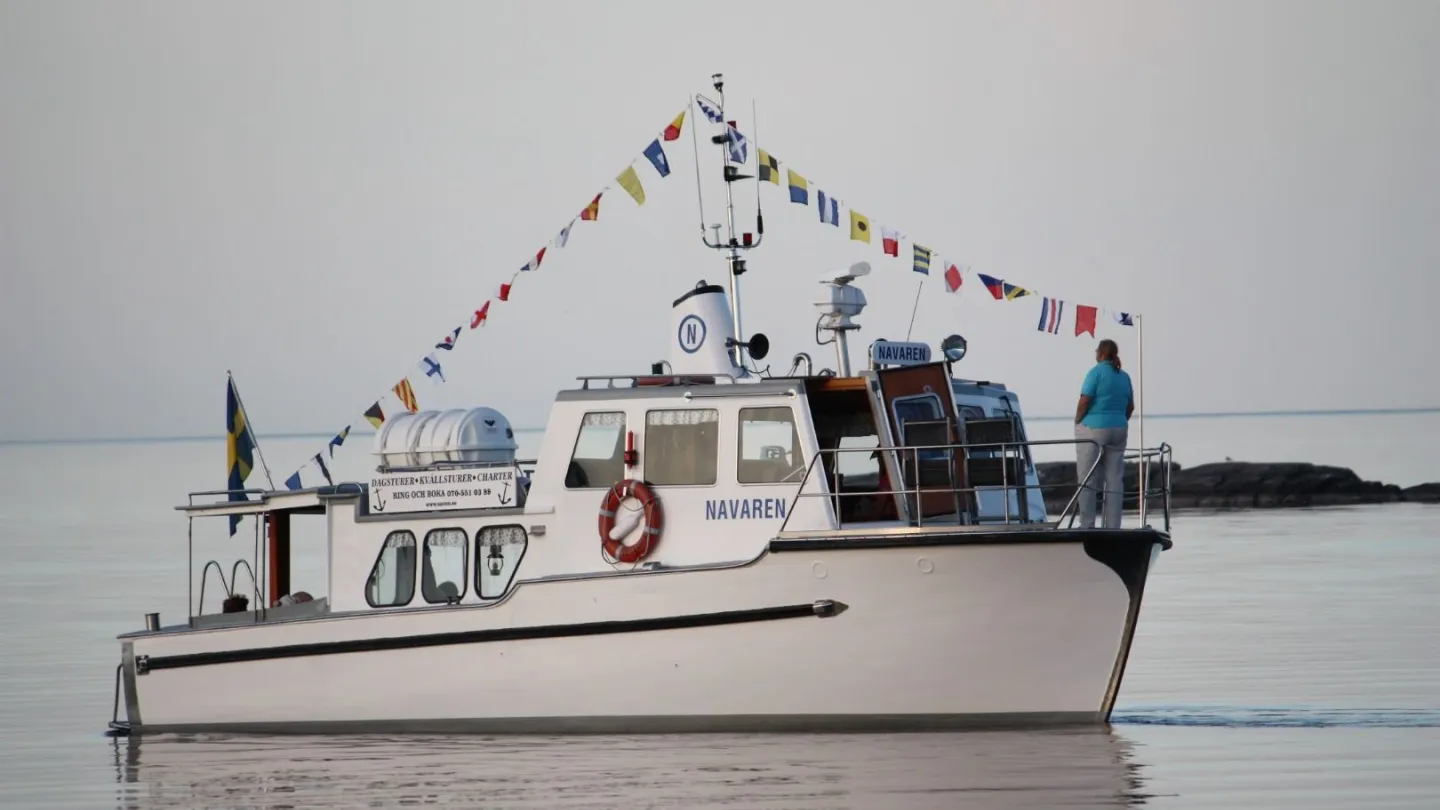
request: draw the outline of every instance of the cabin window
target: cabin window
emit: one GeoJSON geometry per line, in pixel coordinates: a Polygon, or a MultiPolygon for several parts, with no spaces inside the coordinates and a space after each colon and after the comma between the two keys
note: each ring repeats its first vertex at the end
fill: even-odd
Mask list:
{"type": "Polygon", "coordinates": [[[528,545],[527,535],[523,527],[518,525],[486,526],[476,534],[476,589],[480,598],[486,600],[500,599],[508,591],[528,545]]]}
{"type": "Polygon", "coordinates": [[[899,460],[908,486],[945,486],[951,483],[951,470],[952,450],[947,448],[952,444],[950,421],[946,417],[940,396],[932,393],[894,398],[892,408],[900,435],[898,443],[903,446],[932,448],[913,451],[902,451],[899,460]]]}
{"type": "Polygon", "coordinates": [[[644,465],[646,480],[655,486],[712,485],[716,483],[719,417],[716,409],[676,409],[647,412],[644,465]]]}
{"type": "Polygon", "coordinates": [[[392,531],[386,538],[368,579],[366,591],[367,602],[372,607],[394,607],[409,604],[414,595],[416,568],[416,538],[409,530],[392,531]]]}
{"type": "Polygon", "coordinates": [[[913,421],[927,422],[944,420],[945,416],[942,403],[938,395],[931,393],[912,396],[898,397],[893,400],[892,405],[896,422],[900,429],[903,445],[903,437],[905,433],[905,423],[913,421]]]}
{"type": "Polygon", "coordinates": [[[570,488],[608,488],[625,477],[624,459],[626,422],[624,412],[592,412],[584,415],[565,479],[565,487],[570,488]]]}
{"type": "Polygon", "coordinates": [[[464,530],[456,528],[430,530],[426,535],[423,544],[423,553],[421,587],[422,596],[427,603],[436,604],[458,602],[463,595],[466,584],[466,558],[468,543],[468,535],[464,530]]]}
{"type": "Polygon", "coordinates": [[[777,483],[791,481],[798,482],[803,470],[798,438],[792,409],[788,407],[762,407],[758,408],[742,408],[740,412],[738,450],[737,480],[741,483],[777,483]]]}
{"type": "MultiPolygon", "coordinates": [[[[934,392],[912,396],[898,397],[892,401],[892,408],[899,431],[898,444],[904,446],[951,445],[949,426],[941,399],[934,392]]],[[[920,459],[944,458],[949,451],[942,449],[918,450],[920,459]]]]}

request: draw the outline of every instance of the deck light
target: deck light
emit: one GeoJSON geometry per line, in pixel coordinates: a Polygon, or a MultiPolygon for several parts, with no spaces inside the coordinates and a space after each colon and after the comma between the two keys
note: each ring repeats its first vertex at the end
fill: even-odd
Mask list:
{"type": "Polygon", "coordinates": [[[963,336],[956,334],[952,334],[943,340],[941,346],[942,352],[948,361],[953,362],[959,361],[965,356],[967,349],[967,343],[963,336]]]}

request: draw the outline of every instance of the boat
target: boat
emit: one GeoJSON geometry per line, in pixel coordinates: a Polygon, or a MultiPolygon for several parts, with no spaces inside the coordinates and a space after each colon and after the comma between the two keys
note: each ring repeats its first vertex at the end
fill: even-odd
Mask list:
{"type": "MultiPolygon", "coordinates": [[[[250,594],[228,592],[218,611],[204,612],[210,560],[183,622],[167,625],[150,612],[142,629],[120,635],[112,732],[360,732],[597,733],[902,731],[1107,723],[1122,683],[1149,571],[1172,542],[1164,481],[1141,480],[1138,526],[1106,529],[1076,527],[1078,487],[1060,515],[1049,515],[1032,455],[1037,446],[1074,443],[1028,439],[1018,396],[1003,383],[956,375],[969,344],[957,333],[937,343],[873,341],[853,363],[849,344],[864,308],[865,261],[820,276],[816,343],[835,346],[835,368],[821,368],[803,351],[779,377],[753,368],[770,350],[763,333],[741,340],[740,275],[757,239],[737,234],[730,184],[745,179],[726,163],[728,236],[701,237],[726,258],[727,285],[692,277],[672,302],[668,359],[631,373],[588,375],[556,394],[535,459],[520,459],[509,419],[489,406],[408,413],[387,421],[374,436],[375,470],[367,479],[298,490],[262,490],[240,501],[229,490],[193,492],[178,511],[192,521],[255,517],[259,577],[250,594]],[[300,514],[324,517],[328,593],[291,592],[291,521],[300,514]]],[[[1131,450],[1130,458],[1168,468],[1169,446],[1131,450]]]]}

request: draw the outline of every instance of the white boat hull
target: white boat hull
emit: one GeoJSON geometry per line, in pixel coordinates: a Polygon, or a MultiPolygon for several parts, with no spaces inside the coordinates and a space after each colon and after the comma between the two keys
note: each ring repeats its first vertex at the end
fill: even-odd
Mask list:
{"type": "Polygon", "coordinates": [[[911,729],[1106,721],[1116,696],[1151,560],[1169,540],[1156,532],[1072,532],[1047,530],[974,536],[930,534],[848,540],[779,541],[755,562],[734,567],[524,583],[500,604],[361,614],[213,629],[148,632],[123,637],[125,702],[132,731],[463,731],[536,733],[911,729]]]}

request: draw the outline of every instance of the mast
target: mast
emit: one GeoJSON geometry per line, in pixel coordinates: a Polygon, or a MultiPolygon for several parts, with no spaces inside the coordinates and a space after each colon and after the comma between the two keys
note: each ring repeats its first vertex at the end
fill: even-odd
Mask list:
{"type": "Polygon", "coordinates": [[[1140,464],[1138,472],[1138,480],[1140,489],[1139,520],[1142,527],[1146,525],[1148,498],[1148,482],[1149,462],[1145,454],[1144,427],[1143,341],[1143,316],[1137,313],[1134,317],[1137,333],[1137,403],[1140,451],[1140,464]]]}
{"type": "Polygon", "coordinates": [[[748,160],[748,146],[734,139],[742,137],[726,117],[723,73],[712,74],[712,83],[719,97],[715,103],[724,131],[710,140],[721,149],[721,162],[726,198],[726,236],[722,239],[719,234],[719,225],[708,225],[717,232],[713,241],[705,236],[706,224],[701,211],[702,240],[707,247],[725,252],[728,268],[728,288],[735,339],[730,347],[732,360],[737,367],[744,369],[748,344],[743,340],[740,277],[746,270],[746,262],[741,253],[758,247],[763,240],[763,219],[757,186],[756,232],[753,236],[748,232],[737,238],[732,183],[753,177],[739,173],[739,168],[746,160],[733,161],[734,146],[738,143],[747,150],[742,157],[748,160]]]}

